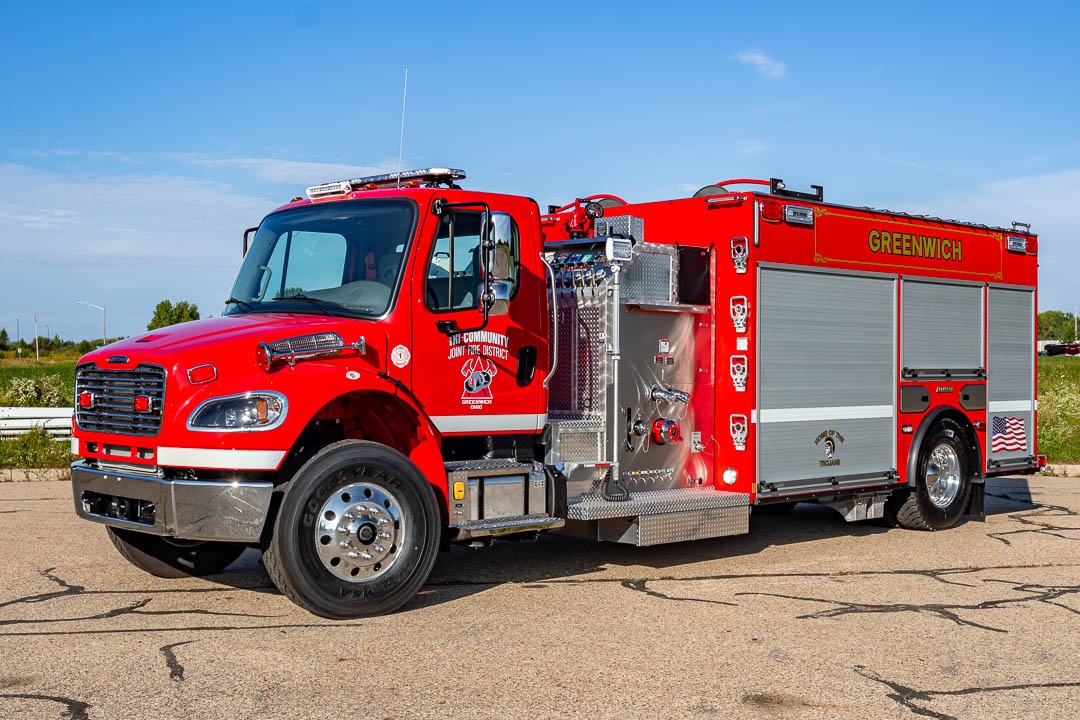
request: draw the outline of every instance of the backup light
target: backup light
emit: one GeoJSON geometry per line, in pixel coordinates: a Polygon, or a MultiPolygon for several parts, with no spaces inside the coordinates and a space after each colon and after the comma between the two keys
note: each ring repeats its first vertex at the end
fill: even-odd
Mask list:
{"type": "Polygon", "coordinates": [[[726,485],[730,486],[735,484],[737,480],[737,471],[734,469],[729,467],[724,470],[722,476],[723,481],[726,485]]]}
{"type": "Polygon", "coordinates": [[[785,219],[789,223],[813,226],[814,222],[814,218],[813,209],[805,206],[785,205],[784,210],[785,219]]]}

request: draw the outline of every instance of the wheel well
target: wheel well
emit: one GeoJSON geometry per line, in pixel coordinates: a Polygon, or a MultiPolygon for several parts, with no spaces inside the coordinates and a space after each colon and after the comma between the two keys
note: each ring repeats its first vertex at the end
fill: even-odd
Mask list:
{"type": "Polygon", "coordinates": [[[343,395],[327,403],[310,420],[293,445],[277,473],[275,483],[278,487],[273,494],[261,543],[265,546],[273,527],[284,490],[283,485],[291,479],[300,468],[320,450],[330,444],[344,439],[360,439],[369,440],[396,449],[416,464],[435,490],[443,521],[448,517],[448,494],[438,440],[431,433],[425,422],[411,406],[392,394],[375,390],[368,390],[343,395]]]}
{"type": "Polygon", "coordinates": [[[918,456],[922,443],[933,427],[942,420],[947,418],[953,420],[962,428],[965,435],[961,438],[972,462],[970,469],[971,476],[976,479],[983,477],[983,461],[981,449],[975,430],[967,416],[957,408],[951,407],[940,407],[930,413],[924,418],[914,436],[909,453],[907,465],[907,485],[914,486],[916,477],[918,456]]]}

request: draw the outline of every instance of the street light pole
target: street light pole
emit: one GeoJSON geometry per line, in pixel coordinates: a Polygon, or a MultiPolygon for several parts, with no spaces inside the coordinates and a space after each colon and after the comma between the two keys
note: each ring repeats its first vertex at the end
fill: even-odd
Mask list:
{"type": "Polygon", "coordinates": [[[76,301],[77,303],[89,306],[98,309],[102,312],[102,324],[103,346],[107,344],[106,321],[106,311],[105,307],[84,301],[76,301]]]}

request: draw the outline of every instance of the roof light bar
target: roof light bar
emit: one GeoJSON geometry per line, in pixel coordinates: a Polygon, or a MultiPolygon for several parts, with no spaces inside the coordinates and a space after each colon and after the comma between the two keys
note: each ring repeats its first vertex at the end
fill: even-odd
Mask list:
{"type": "Polygon", "coordinates": [[[308,198],[313,200],[323,198],[344,195],[355,189],[392,186],[410,180],[421,182],[431,187],[443,184],[453,188],[455,182],[466,177],[465,170],[449,168],[427,168],[407,171],[388,173],[332,182],[308,188],[306,192],[308,198]]]}

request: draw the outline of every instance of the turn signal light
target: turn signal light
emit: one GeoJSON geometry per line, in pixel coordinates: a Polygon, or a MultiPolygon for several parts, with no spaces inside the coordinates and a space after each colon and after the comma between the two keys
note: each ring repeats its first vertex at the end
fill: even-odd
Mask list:
{"type": "Polygon", "coordinates": [[[152,399],[148,396],[135,396],[133,404],[134,410],[137,412],[149,412],[152,407],[152,399]]]}
{"type": "Polygon", "coordinates": [[[78,406],[83,409],[91,409],[94,405],[94,397],[93,393],[87,392],[81,392],[78,397],[78,406]]]}

